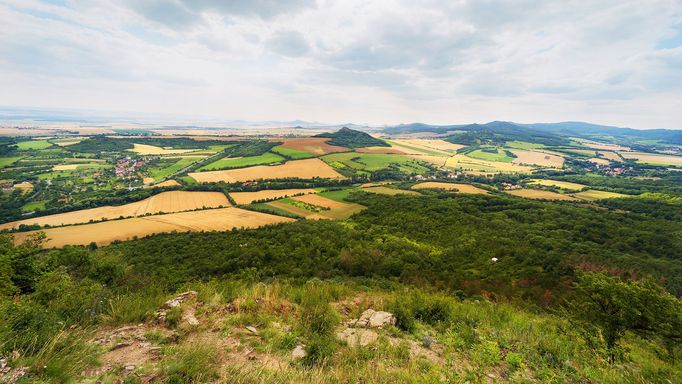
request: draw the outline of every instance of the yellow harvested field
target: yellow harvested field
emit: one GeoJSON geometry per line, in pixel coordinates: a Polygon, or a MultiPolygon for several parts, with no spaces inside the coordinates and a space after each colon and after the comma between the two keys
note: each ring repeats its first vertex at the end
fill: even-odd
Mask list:
{"type": "Polygon", "coordinates": [[[604,158],[613,161],[622,161],[622,158],[616,152],[606,151],[598,151],[598,155],[599,154],[604,158]]]}
{"type": "Polygon", "coordinates": [[[154,178],[148,177],[144,177],[143,179],[143,183],[145,184],[149,184],[154,182],[154,178]]]}
{"type": "Polygon", "coordinates": [[[606,150],[621,151],[628,151],[631,149],[628,147],[622,146],[614,144],[602,143],[589,140],[581,139],[573,139],[583,145],[590,148],[606,150]]]}
{"type": "Polygon", "coordinates": [[[401,194],[414,195],[421,195],[417,192],[408,190],[404,190],[393,188],[386,187],[382,186],[376,187],[363,188],[363,191],[374,193],[390,195],[397,195],[401,194]]]}
{"type": "Polygon", "coordinates": [[[449,151],[456,151],[467,146],[464,145],[451,143],[444,140],[438,139],[408,139],[406,140],[400,140],[400,142],[413,146],[418,147],[422,147],[427,148],[432,150],[449,151]]]}
{"type": "Polygon", "coordinates": [[[506,191],[507,193],[515,196],[532,199],[556,200],[560,200],[573,201],[578,199],[571,196],[543,190],[527,189],[521,189],[517,190],[506,191]]]}
{"type": "Polygon", "coordinates": [[[678,156],[657,154],[636,152],[620,152],[621,156],[626,159],[636,159],[638,163],[642,163],[656,165],[665,165],[682,166],[682,156],[678,156]]]}
{"type": "Polygon", "coordinates": [[[467,184],[463,184],[440,182],[425,182],[416,184],[411,187],[413,189],[439,189],[453,191],[466,194],[487,194],[489,191],[467,184]]]}
{"type": "Polygon", "coordinates": [[[25,182],[18,183],[13,185],[13,188],[21,190],[23,194],[25,194],[29,193],[34,189],[33,185],[29,182],[27,181],[23,181],[25,182]]]}
{"type": "Polygon", "coordinates": [[[609,165],[610,163],[610,161],[606,159],[602,158],[591,158],[587,161],[600,165],[609,165]]]}
{"type": "Polygon", "coordinates": [[[255,201],[270,199],[277,199],[302,194],[316,193],[316,189],[307,189],[293,189],[271,190],[265,190],[253,192],[230,192],[229,194],[237,204],[242,205],[253,203],[255,201]]]}
{"type": "Polygon", "coordinates": [[[273,138],[269,141],[282,142],[281,147],[296,150],[303,151],[315,155],[322,155],[330,153],[349,151],[349,148],[327,144],[328,138],[321,138],[309,137],[307,138],[273,138]]]}
{"type": "Polygon", "coordinates": [[[57,165],[53,166],[52,170],[55,171],[59,171],[74,170],[83,164],[59,164],[61,165],[57,165]]]}
{"type": "Polygon", "coordinates": [[[342,179],[345,177],[317,157],[303,160],[293,160],[281,165],[269,166],[256,166],[245,168],[226,170],[189,173],[189,176],[201,183],[221,182],[229,182],[227,183],[250,181],[262,179],[276,179],[289,178],[310,179],[315,178],[342,179]]]}
{"type": "Polygon", "coordinates": [[[588,191],[579,192],[571,195],[584,200],[594,200],[614,198],[624,197],[628,197],[630,196],[618,193],[601,191],[593,190],[586,190],[588,191]]]}
{"type": "Polygon", "coordinates": [[[138,144],[134,144],[133,143],[134,147],[132,151],[142,155],[169,155],[187,153],[197,151],[194,149],[167,149],[155,146],[150,145],[138,144]]]}
{"type": "Polygon", "coordinates": [[[63,141],[55,142],[52,144],[63,147],[73,145],[78,143],[83,140],[75,140],[71,141],[63,141]]]}
{"type": "Polygon", "coordinates": [[[446,167],[462,170],[467,173],[478,174],[507,173],[530,173],[533,169],[532,167],[505,162],[497,162],[474,159],[461,154],[457,154],[447,159],[446,167]]]}
{"type": "Polygon", "coordinates": [[[587,186],[577,183],[545,179],[534,179],[527,182],[530,184],[546,186],[552,186],[567,190],[574,191],[580,191],[587,186]]]}
{"type": "Polygon", "coordinates": [[[519,150],[511,150],[517,157],[512,160],[513,163],[518,164],[535,165],[545,167],[559,168],[563,167],[564,161],[563,157],[547,153],[539,152],[535,151],[519,150]]]}
{"type": "Polygon", "coordinates": [[[392,147],[404,152],[405,154],[426,155],[430,155],[439,154],[445,156],[451,156],[453,152],[425,146],[422,142],[427,141],[431,141],[433,140],[417,139],[397,139],[389,141],[392,147]]]}
{"type": "Polygon", "coordinates": [[[222,192],[200,192],[178,191],[169,191],[155,195],[143,200],[119,206],[108,206],[38,217],[0,224],[0,230],[5,229],[16,228],[23,224],[27,225],[54,226],[77,224],[108,219],[115,219],[121,217],[130,217],[143,216],[147,214],[168,213],[186,211],[204,208],[217,208],[223,206],[227,207],[231,205],[222,192]]]}
{"type": "Polygon", "coordinates": [[[154,185],[154,187],[163,187],[180,186],[181,184],[176,180],[167,180],[160,183],[154,185]]]}
{"type": "Polygon", "coordinates": [[[332,209],[342,208],[348,204],[341,202],[336,201],[328,198],[314,194],[310,195],[296,196],[291,199],[296,200],[309,204],[332,209]]]}
{"type": "Polygon", "coordinates": [[[449,156],[436,156],[420,154],[411,154],[405,156],[416,160],[420,160],[440,167],[445,166],[449,156]]]}
{"type": "Polygon", "coordinates": [[[349,217],[353,214],[362,210],[364,207],[358,204],[340,202],[324,197],[317,195],[306,195],[294,197],[291,199],[322,207],[329,208],[331,210],[318,212],[317,215],[325,218],[334,219],[344,219],[349,217]]]}
{"type": "MultiPolygon", "coordinates": [[[[94,242],[99,245],[105,245],[117,240],[127,240],[137,237],[142,237],[158,233],[200,231],[226,231],[235,228],[253,228],[266,225],[294,221],[289,218],[231,207],[226,208],[186,212],[109,221],[98,223],[47,229],[43,230],[46,234],[48,239],[44,245],[45,248],[60,247],[67,245],[86,245],[94,242]]],[[[21,242],[29,235],[37,231],[28,232],[15,234],[15,241],[21,242]]]]}

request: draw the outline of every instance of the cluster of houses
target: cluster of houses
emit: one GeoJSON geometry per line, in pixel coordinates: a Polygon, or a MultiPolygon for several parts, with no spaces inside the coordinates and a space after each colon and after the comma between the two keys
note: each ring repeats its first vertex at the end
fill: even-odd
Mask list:
{"type": "Polygon", "coordinates": [[[137,159],[133,159],[129,157],[118,159],[118,160],[115,166],[114,171],[116,176],[126,178],[134,177],[136,173],[141,167],[145,166],[149,161],[145,158],[137,159]]]}

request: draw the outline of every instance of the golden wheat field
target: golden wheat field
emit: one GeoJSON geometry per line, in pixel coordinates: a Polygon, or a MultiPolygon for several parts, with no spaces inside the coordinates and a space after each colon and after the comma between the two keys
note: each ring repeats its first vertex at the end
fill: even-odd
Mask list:
{"type": "Polygon", "coordinates": [[[262,179],[275,179],[290,178],[309,179],[316,178],[343,179],[344,177],[320,159],[315,158],[300,160],[293,160],[281,165],[271,166],[256,166],[245,168],[215,171],[189,173],[190,176],[200,183],[207,183],[224,181],[228,183],[250,181],[262,179]]]}
{"type": "Polygon", "coordinates": [[[593,190],[586,190],[588,191],[579,192],[572,195],[581,199],[593,201],[592,200],[606,199],[613,198],[628,197],[628,195],[612,192],[593,190]]]}
{"type": "Polygon", "coordinates": [[[626,159],[636,159],[637,163],[642,163],[656,165],[661,165],[682,166],[682,156],[678,156],[658,154],[645,153],[637,152],[620,152],[621,156],[626,159]]]}
{"type": "Polygon", "coordinates": [[[585,147],[604,150],[623,151],[628,151],[631,149],[628,147],[615,144],[602,143],[584,139],[574,139],[585,147]]]}
{"type": "Polygon", "coordinates": [[[487,194],[489,191],[467,184],[463,184],[440,182],[424,182],[422,183],[416,184],[411,187],[413,189],[440,189],[444,190],[453,191],[466,194],[487,194]]]}
{"type": "Polygon", "coordinates": [[[22,194],[26,194],[31,192],[34,188],[33,184],[27,181],[26,181],[19,183],[15,184],[12,186],[14,189],[18,189],[22,191],[22,194]]]}
{"type": "Polygon", "coordinates": [[[410,195],[421,195],[417,192],[408,190],[403,190],[395,188],[391,188],[382,186],[378,186],[376,187],[363,188],[363,191],[374,193],[390,195],[397,195],[401,194],[410,195]]]}
{"type": "Polygon", "coordinates": [[[598,151],[598,155],[599,154],[605,159],[613,161],[622,161],[622,160],[621,156],[614,152],[608,151],[598,151]]]}
{"type": "Polygon", "coordinates": [[[316,193],[316,189],[293,189],[271,190],[265,190],[253,192],[231,192],[229,193],[232,198],[237,204],[242,205],[249,204],[255,201],[270,199],[277,199],[300,194],[307,194],[316,193]]]}
{"type": "Polygon", "coordinates": [[[464,145],[451,143],[444,140],[438,139],[405,139],[400,142],[413,146],[427,148],[432,150],[449,151],[456,151],[467,146],[464,145]]]}
{"type": "Polygon", "coordinates": [[[571,196],[543,190],[527,189],[521,189],[517,190],[506,191],[508,194],[520,197],[532,199],[557,200],[573,201],[577,199],[571,196]]]}
{"type": "Polygon", "coordinates": [[[463,170],[465,173],[480,174],[509,173],[530,173],[533,169],[533,167],[506,162],[498,162],[475,159],[469,157],[461,154],[457,154],[447,159],[446,167],[463,170]]]}
{"type": "Polygon", "coordinates": [[[166,155],[179,154],[191,152],[196,151],[195,149],[167,149],[150,145],[138,144],[133,144],[134,147],[132,151],[142,155],[166,155]]]}
{"type": "Polygon", "coordinates": [[[141,216],[148,214],[178,212],[204,208],[216,208],[222,206],[231,206],[224,193],[218,192],[199,192],[177,191],[169,191],[155,195],[143,200],[119,206],[107,206],[26,219],[7,223],[0,225],[0,230],[4,229],[17,228],[20,224],[31,225],[49,226],[69,225],[122,217],[141,216]]]}
{"type": "Polygon", "coordinates": [[[588,161],[598,165],[609,165],[610,163],[610,161],[606,159],[602,158],[589,158],[588,161]]]}
{"type": "Polygon", "coordinates": [[[512,160],[513,163],[518,164],[534,165],[546,167],[560,168],[563,167],[564,161],[563,157],[547,153],[535,151],[519,150],[511,150],[517,157],[512,160]]]}
{"type": "MultiPolygon", "coordinates": [[[[127,240],[136,237],[142,237],[158,233],[200,231],[224,231],[236,228],[253,228],[266,225],[294,221],[289,218],[231,207],[225,208],[177,213],[108,221],[99,223],[44,229],[48,239],[43,246],[47,248],[58,247],[69,245],[86,245],[94,242],[99,245],[105,245],[117,240],[127,240]]],[[[29,235],[38,231],[33,231],[15,234],[15,242],[21,242],[29,235]]]]}
{"type": "Polygon", "coordinates": [[[586,186],[582,184],[563,181],[552,180],[548,179],[534,179],[527,182],[530,184],[546,186],[554,186],[563,189],[568,190],[579,191],[586,187],[586,186]]]}
{"type": "Polygon", "coordinates": [[[154,187],[165,187],[178,186],[182,185],[176,180],[172,179],[171,180],[167,180],[160,183],[154,185],[154,187]]]}

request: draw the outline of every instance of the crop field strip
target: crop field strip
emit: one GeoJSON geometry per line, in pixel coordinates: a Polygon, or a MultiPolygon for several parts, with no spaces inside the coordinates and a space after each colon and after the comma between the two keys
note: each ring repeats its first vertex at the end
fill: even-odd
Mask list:
{"type": "Polygon", "coordinates": [[[531,184],[545,186],[552,186],[566,190],[571,191],[579,191],[588,186],[576,183],[546,179],[532,179],[526,183],[531,184]]]}
{"type": "Polygon", "coordinates": [[[281,165],[271,166],[257,166],[228,170],[200,172],[189,173],[189,176],[201,183],[219,182],[221,181],[230,183],[235,182],[241,182],[265,179],[275,179],[290,178],[307,179],[318,178],[341,179],[346,178],[317,157],[312,159],[296,160],[289,161],[281,165]]]}
{"type": "Polygon", "coordinates": [[[22,224],[28,225],[53,226],[79,224],[108,219],[116,219],[120,217],[141,216],[150,214],[179,212],[205,208],[216,208],[222,206],[227,207],[231,205],[222,192],[202,192],[170,191],[155,195],[143,200],[119,206],[107,206],[38,217],[0,224],[0,230],[13,228],[17,228],[22,224]]]}
{"type": "MultiPolygon", "coordinates": [[[[105,245],[117,240],[127,240],[159,233],[199,231],[226,231],[235,228],[254,228],[266,225],[289,222],[294,220],[289,218],[241,209],[233,207],[207,210],[183,212],[164,215],[148,216],[97,223],[46,229],[42,230],[46,234],[48,239],[44,244],[44,248],[61,247],[68,245],[86,245],[94,242],[99,245],[105,245]]],[[[36,231],[15,234],[15,241],[20,243],[28,236],[36,232],[36,231]]]]}
{"type": "Polygon", "coordinates": [[[564,158],[560,156],[555,155],[542,152],[525,150],[511,150],[512,153],[518,157],[512,159],[512,162],[516,164],[530,165],[534,165],[543,167],[562,168],[564,163],[564,158]]]}
{"type": "Polygon", "coordinates": [[[463,184],[440,182],[422,182],[424,183],[419,183],[412,186],[411,189],[438,189],[457,192],[467,194],[488,194],[488,191],[474,186],[469,184],[463,184]]]}
{"type": "Polygon", "coordinates": [[[508,194],[519,197],[531,199],[558,200],[571,201],[575,201],[579,199],[571,196],[550,191],[533,189],[519,189],[517,190],[506,191],[508,194]]]}
{"type": "Polygon", "coordinates": [[[301,194],[307,194],[316,193],[315,189],[308,188],[306,189],[293,189],[271,190],[265,190],[253,192],[230,192],[229,194],[237,204],[242,205],[250,204],[254,202],[269,199],[276,199],[293,196],[301,194]]]}
{"type": "Polygon", "coordinates": [[[327,144],[328,138],[317,138],[311,137],[309,138],[271,138],[270,141],[281,142],[280,148],[285,148],[308,153],[317,156],[337,152],[345,152],[350,150],[349,148],[327,144]]]}

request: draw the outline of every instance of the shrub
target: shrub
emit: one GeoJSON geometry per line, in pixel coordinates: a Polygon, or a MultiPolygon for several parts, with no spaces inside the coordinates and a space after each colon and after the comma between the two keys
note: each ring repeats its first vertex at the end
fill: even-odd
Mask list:
{"type": "Polygon", "coordinates": [[[303,358],[302,363],[307,366],[321,366],[327,364],[337,349],[337,341],[331,336],[318,336],[316,335],[309,339],[306,348],[307,355],[303,358]]]}

